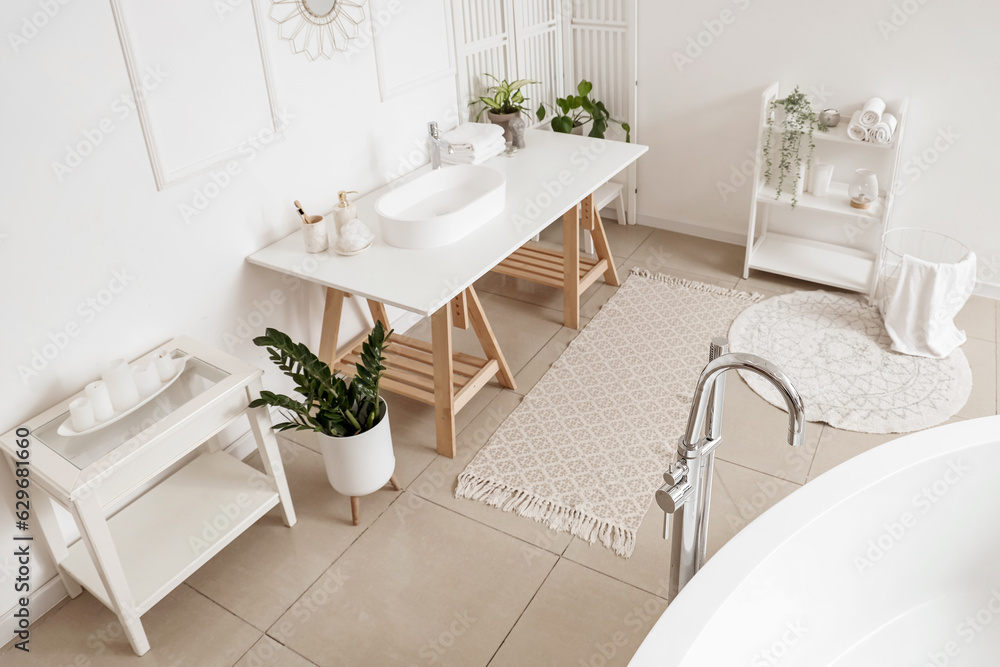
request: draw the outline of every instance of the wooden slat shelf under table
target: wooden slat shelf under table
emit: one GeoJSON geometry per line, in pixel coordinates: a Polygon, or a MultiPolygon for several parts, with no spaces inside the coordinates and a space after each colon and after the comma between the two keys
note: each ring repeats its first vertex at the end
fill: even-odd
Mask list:
{"type": "MultiPolygon", "coordinates": [[[[380,386],[391,392],[431,405],[435,404],[433,357],[432,343],[394,333],[385,351],[386,367],[380,386]]],[[[498,360],[481,358],[459,352],[452,352],[453,366],[452,381],[454,396],[454,411],[458,411],[499,371],[498,360]]],[[[355,365],[361,361],[362,344],[359,344],[337,362],[334,369],[352,377],[355,372],[355,365]]]]}
{"type": "MultiPolygon", "coordinates": [[[[564,258],[563,251],[549,248],[533,243],[529,243],[517,250],[492,270],[501,274],[524,279],[549,286],[559,288],[563,288],[564,258]]],[[[608,262],[604,259],[592,259],[581,255],[579,262],[580,290],[585,290],[607,270],[608,262]]]]}
{"type": "Polygon", "coordinates": [[[563,249],[552,249],[536,243],[526,243],[492,268],[494,272],[563,290],[564,312],[564,326],[575,329],[579,328],[580,296],[603,274],[606,284],[619,287],[620,283],[604,227],[595,202],[595,197],[592,192],[584,198],[578,206],[574,206],[563,215],[563,249]],[[579,248],[581,226],[591,233],[597,258],[581,256],[579,248]]]}

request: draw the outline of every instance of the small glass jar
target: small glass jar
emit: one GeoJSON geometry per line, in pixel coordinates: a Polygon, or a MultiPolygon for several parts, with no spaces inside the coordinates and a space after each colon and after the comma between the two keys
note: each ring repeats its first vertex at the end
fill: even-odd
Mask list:
{"type": "Polygon", "coordinates": [[[879,194],[877,177],[874,171],[867,169],[858,169],[848,188],[848,192],[851,202],[851,207],[859,209],[869,209],[878,199],[879,194]]]}
{"type": "Polygon", "coordinates": [[[312,253],[318,253],[326,251],[328,247],[328,240],[327,227],[323,216],[310,215],[302,222],[303,234],[307,252],[312,253]]]}

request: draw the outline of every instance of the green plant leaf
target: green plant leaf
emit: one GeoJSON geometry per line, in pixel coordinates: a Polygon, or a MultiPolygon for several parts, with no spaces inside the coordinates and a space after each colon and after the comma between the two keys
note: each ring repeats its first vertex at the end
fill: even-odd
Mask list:
{"type": "Polygon", "coordinates": [[[604,139],[607,126],[607,122],[601,117],[595,117],[593,120],[593,124],[588,137],[604,139]]]}
{"type": "Polygon", "coordinates": [[[585,97],[592,91],[593,87],[592,83],[585,80],[581,80],[577,87],[578,94],[582,97],[585,97]]]}
{"type": "Polygon", "coordinates": [[[546,115],[546,111],[544,105],[545,104],[540,104],[536,112],[536,117],[539,122],[543,121],[546,115]]]}
{"type": "Polygon", "coordinates": [[[573,120],[568,116],[555,116],[551,122],[552,131],[568,134],[572,132],[573,126],[573,120]]]}

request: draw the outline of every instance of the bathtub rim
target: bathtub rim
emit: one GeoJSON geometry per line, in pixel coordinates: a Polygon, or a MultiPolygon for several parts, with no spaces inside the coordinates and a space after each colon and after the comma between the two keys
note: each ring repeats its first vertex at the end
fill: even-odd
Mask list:
{"type": "Polygon", "coordinates": [[[822,518],[850,498],[891,477],[921,463],[970,448],[1000,441],[1000,414],[955,422],[901,436],[861,454],[835,467],[809,482],[761,514],[723,546],[669,605],[650,631],[629,663],[630,667],[680,665],[718,612],[743,582],[753,574],[771,554],[806,527],[822,518]]]}

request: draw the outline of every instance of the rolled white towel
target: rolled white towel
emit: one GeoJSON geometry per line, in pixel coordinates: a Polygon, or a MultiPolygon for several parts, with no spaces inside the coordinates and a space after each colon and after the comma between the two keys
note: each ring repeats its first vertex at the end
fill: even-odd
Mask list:
{"type": "Polygon", "coordinates": [[[874,97],[867,101],[861,110],[859,121],[862,127],[867,129],[875,126],[880,120],[886,108],[886,103],[880,98],[874,97]]]}
{"type": "Polygon", "coordinates": [[[885,112],[878,123],[869,130],[869,138],[873,143],[882,144],[889,144],[897,126],[898,122],[895,116],[889,112],[885,112]]]}
{"type": "Polygon", "coordinates": [[[503,137],[504,132],[501,126],[491,123],[470,123],[465,123],[450,131],[444,133],[441,138],[457,150],[466,150],[472,152],[478,152],[484,148],[491,148],[497,139],[503,137]]]}
{"type": "Polygon", "coordinates": [[[848,136],[855,141],[864,141],[868,139],[868,130],[860,124],[859,120],[862,113],[861,109],[853,112],[853,113],[847,129],[848,136]]]}
{"type": "Polygon", "coordinates": [[[507,148],[502,134],[495,141],[474,151],[464,150],[457,150],[450,154],[442,150],[441,157],[442,161],[451,164],[468,164],[477,165],[503,152],[507,148]]]}

